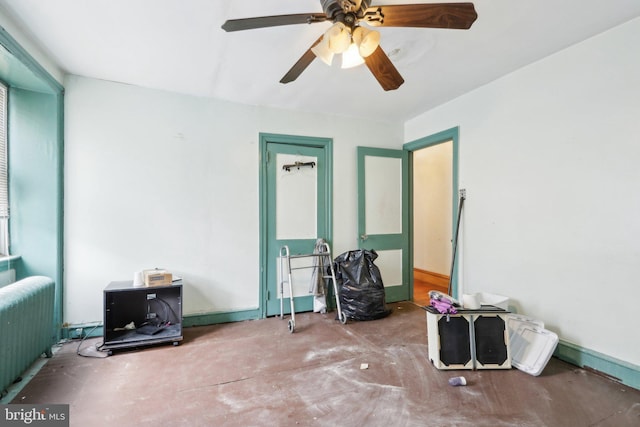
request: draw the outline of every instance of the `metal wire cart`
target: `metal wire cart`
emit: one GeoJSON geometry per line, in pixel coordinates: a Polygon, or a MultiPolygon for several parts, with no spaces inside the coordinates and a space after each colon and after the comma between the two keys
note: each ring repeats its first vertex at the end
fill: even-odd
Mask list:
{"type": "Polygon", "coordinates": [[[330,247],[326,242],[316,245],[316,251],[311,254],[307,254],[291,255],[287,245],[282,246],[279,253],[280,283],[280,318],[284,319],[284,285],[288,284],[291,317],[288,322],[288,329],[291,334],[295,331],[295,310],[293,292],[293,286],[292,271],[303,269],[314,269],[313,273],[319,275],[324,280],[331,280],[335,297],[338,319],[342,324],[346,323],[347,319],[346,315],[342,313],[340,302],[339,295],[330,247]],[[308,265],[297,267],[291,267],[291,259],[308,258],[313,259],[313,265],[308,265]]]}

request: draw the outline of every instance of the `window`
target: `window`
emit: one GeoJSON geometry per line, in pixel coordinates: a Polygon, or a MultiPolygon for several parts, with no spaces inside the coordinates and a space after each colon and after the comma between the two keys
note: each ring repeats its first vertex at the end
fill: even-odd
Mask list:
{"type": "Polygon", "coordinates": [[[0,84],[0,255],[9,255],[9,247],[8,224],[9,213],[8,168],[7,141],[7,89],[5,85],[0,84]]]}

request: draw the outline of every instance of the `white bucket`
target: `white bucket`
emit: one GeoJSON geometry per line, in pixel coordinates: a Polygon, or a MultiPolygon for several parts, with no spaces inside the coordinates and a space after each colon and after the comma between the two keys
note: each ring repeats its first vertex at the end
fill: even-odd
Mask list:
{"type": "Polygon", "coordinates": [[[468,309],[474,310],[480,308],[480,302],[477,294],[463,294],[462,303],[463,301],[463,308],[468,309]]]}

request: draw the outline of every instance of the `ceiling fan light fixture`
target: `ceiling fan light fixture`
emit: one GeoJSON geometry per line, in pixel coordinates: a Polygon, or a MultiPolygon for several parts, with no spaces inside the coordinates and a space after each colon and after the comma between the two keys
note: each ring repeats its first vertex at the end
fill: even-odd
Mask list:
{"type": "Polygon", "coordinates": [[[323,39],[327,40],[328,49],[335,54],[343,53],[348,49],[351,43],[351,35],[349,29],[346,25],[341,22],[337,22],[324,34],[323,39]]]}
{"type": "Polygon", "coordinates": [[[360,23],[366,24],[365,29],[372,27],[389,27],[469,29],[478,17],[474,4],[470,2],[396,4],[371,6],[372,0],[320,0],[323,13],[300,13],[263,16],[226,20],[221,29],[228,32],[289,25],[333,22],[332,26],[308,48],[281,79],[280,83],[290,83],[297,79],[304,70],[319,56],[325,63],[331,63],[333,58],[327,51],[333,54],[343,54],[343,67],[360,62],[366,57],[366,66],[385,91],[398,89],[404,80],[389,57],[379,45],[380,35],[374,31],[367,32],[359,28],[360,23]],[[350,62],[346,51],[352,43],[355,39],[356,62],[350,62]],[[325,41],[326,46],[316,46],[325,41]]]}
{"type": "Polygon", "coordinates": [[[367,29],[359,26],[354,29],[353,34],[353,41],[358,48],[359,54],[364,58],[370,56],[378,47],[380,43],[380,33],[377,31],[367,29]]]}
{"type": "Polygon", "coordinates": [[[312,47],[311,50],[315,56],[322,60],[327,65],[331,66],[334,54],[329,48],[328,43],[328,38],[323,36],[321,42],[312,47]]]}
{"type": "Polygon", "coordinates": [[[365,62],[363,58],[359,53],[357,45],[353,42],[346,51],[342,55],[342,62],[341,69],[352,68],[361,65],[365,62]]]}
{"type": "Polygon", "coordinates": [[[347,11],[354,12],[360,9],[362,1],[363,0],[340,0],[340,4],[343,10],[347,11]]]}

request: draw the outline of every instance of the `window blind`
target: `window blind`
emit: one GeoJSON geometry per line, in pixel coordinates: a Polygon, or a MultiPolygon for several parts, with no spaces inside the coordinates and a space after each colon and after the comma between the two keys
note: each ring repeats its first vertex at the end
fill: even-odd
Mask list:
{"type": "Polygon", "coordinates": [[[0,85],[0,218],[8,218],[9,214],[8,182],[7,151],[7,133],[6,129],[7,103],[7,89],[4,85],[0,85]]]}

